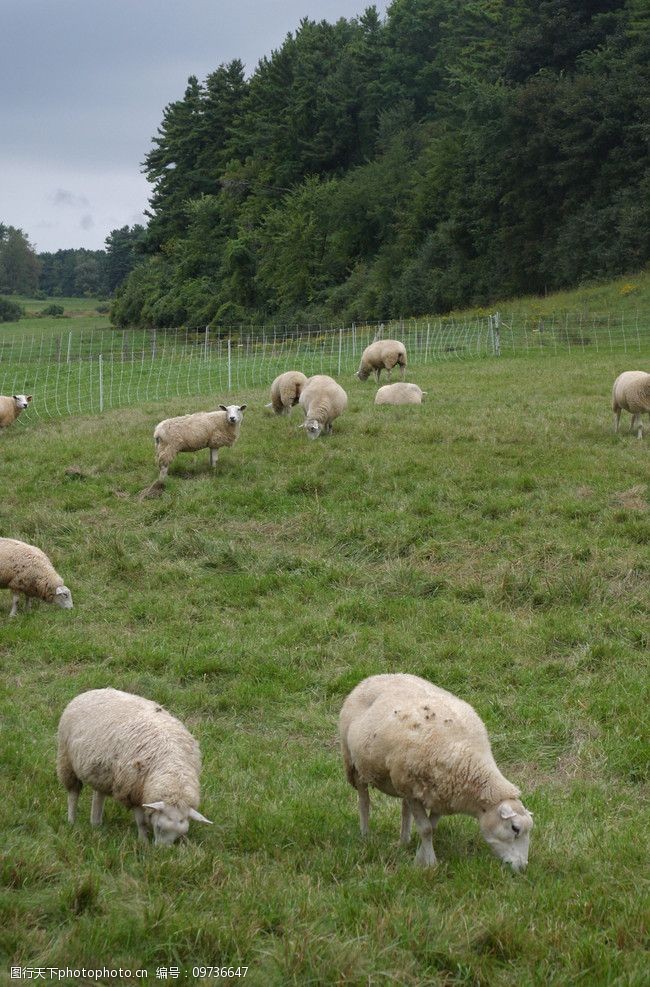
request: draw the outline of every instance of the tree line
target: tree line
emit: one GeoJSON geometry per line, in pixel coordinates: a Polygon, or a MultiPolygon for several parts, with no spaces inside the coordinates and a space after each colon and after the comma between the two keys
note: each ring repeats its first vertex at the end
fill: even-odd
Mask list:
{"type": "Polygon", "coordinates": [[[167,106],[143,166],[152,188],[144,258],[118,290],[112,313],[117,324],[180,325],[269,319],[307,323],[339,319],[378,319],[450,309],[523,293],[540,293],[640,268],[650,255],[650,6],[639,0],[394,0],[384,21],[372,6],[359,16],[331,23],[306,20],[246,78],[241,61],[219,66],[202,82],[191,76],[182,97],[167,106]]]}
{"type": "Polygon", "coordinates": [[[142,257],[139,252],[146,230],[140,225],[112,230],[105,241],[106,247],[103,251],[80,248],[37,253],[22,229],[0,223],[0,294],[45,297],[110,297],[142,257]]]}

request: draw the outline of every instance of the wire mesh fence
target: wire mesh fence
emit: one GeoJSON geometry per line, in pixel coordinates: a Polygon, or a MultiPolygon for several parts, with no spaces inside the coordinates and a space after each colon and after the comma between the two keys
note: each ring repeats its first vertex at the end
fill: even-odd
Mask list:
{"type": "Polygon", "coordinates": [[[275,376],[288,369],[298,369],[309,375],[323,373],[345,378],[357,370],[363,349],[376,338],[398,338],[406,344],[410,375],[420,366],[444,360],[514,356],[528,354],[550,355],[577,351],[646,354],[650,351],[650,326],[639,324],[639,318],[608,315],[586,319],[565,316],[512,323],[496,315],[466,321],[421,319],[333,326],[239,326],[153,330],[75,329],[59,334],[49,331],[4,339],[0,329],[0,394],[33,393],[31,409],[17,420],[26,425],[29,419],[102,412],[106,409],[171,398],[210,395],[219,401],[246,388],[269,385],[275,376]]]}

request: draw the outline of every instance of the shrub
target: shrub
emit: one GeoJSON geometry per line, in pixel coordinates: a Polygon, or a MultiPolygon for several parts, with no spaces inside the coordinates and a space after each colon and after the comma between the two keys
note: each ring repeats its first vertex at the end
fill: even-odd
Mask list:
{"type": "Polygon", "coordinates": [[[23,310],[20,305],[4,297],[0,297],[0,322],[9,322],[18,321],[23,314],[23,310]]]}
{"type": "Polygon", "coordinates": [[[62,317],[64,314],[64,308],[61,304],[52,303],[47,306],[43,308],[40,314],[43,317],[51,316],[56,317],[62,317]]]}

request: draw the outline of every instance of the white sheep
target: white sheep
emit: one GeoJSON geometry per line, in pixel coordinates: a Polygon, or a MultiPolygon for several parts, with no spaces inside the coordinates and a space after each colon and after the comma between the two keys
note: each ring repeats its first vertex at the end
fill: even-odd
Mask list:
{"type": "Polygon", "coordinates": [[[365,679],[349,694],[341,710],[339,725],[342,751],[348,780],[358,791],[361,834],[367,836],[370,803],[368,785],[402,800],[401,843],[408,844],[413,817],[421,840],[415,863],[430,867],[436,863],[431,836],[441,815],[465,813],[476,817],[484,838],[498,857],[516,870],[522,870],[527,864],[532,817],[519,800],[519,790],[500,773],[493,758],[485,725],[471,706],[448,692],[419,677],[407,674],[382,674],[365,679]]]}
{"type": "Polygon", "coordinates": [[[305,428],[309,437],[315,440],[321,433],[330,434],[332,430],[332,422],[343,413],[347,406],[348,400],[345,390],[332,378],[326,375],[316,375],[308,379],[301,392],[299,402],[305,414],[305,421],[298,427],[305,428]]]}
{"type": "Polygon", "coordinates": [[[643,422],[642,417],[644,413],[650,414],[650,374],[643,371],[627,371],[620,374],[615,380],[612,391],[612,407],[615,417],[615,433],[619,431],[621,411],[626,410],[632,414],[631,431],[637,430],[637,436],[640,440],[643,435],[643,422]]]}
{"type": "Polygon", "coordinates": [[[10,617],[16,617],[20,592],[25,595],[29,608],[32,598],[38,598],[65,609],[71,609],[73,605],[72,596],[45,553],[36,547],[18,540],[0,537],[0,588],[8,588],[13,592],[13,599],[10,617]]]}
{"type": "Polygon", "coordinates": [[[377,390],[374,403],[378,405],[420,405],[426,392],[422,391],[419,386],[413,383],[397,382],[398,383],[388,384],[381,387],[377,390]]]}
{"type": "Polygon", "coordinates": [[[292,407],[298,403],[301,391],[308,378],[300,371],[288,371],[275,378],[271,386],[271,402],[266,407],[272,408],[276,415],[290,414],[292,407]]]}
{"type": "Polygon", "coordinates": [[[154,429],[154,438],[156,449],[156,462],[159,468],[159,481],[163,483],[168,473],[169,467],[179,452],[196,451],[205,448],[210,449],[210,466],[216,467],[219,448],[232,446],[238,440],[244,410],[248,407],[244,404],[225,406],[220,404],[219,409],[211,412],[200,412],[163,420],[154,429]]]}
{"type": "Polygon", "coordinates": [[[0,429],[11,425],[32,400],[32,395],[27,395],[19,394],[11,396],[0,396],[0,429]]]}
{"type": "Polygon", "coordinates": [[[151,830],[156,844],[169,845],[188,831],[190,819],[211,824],[197,809],[200,799],[199,777],[201,765],[199,745],[183,724],[160,705],[142,697],[110,688],[82,692],[68,704],[60,719],[58,731],[57,776],[68,793],[68,822],[74,823],[78,798],[84,783],[92,787],[91,825],[101,826],[105,798],[109,795],[133,811],[140,840],[147,841],[151,830]]]}
{"type": "Polygon", "coordinates": [[[380,339],[373,342],[363,351],[359,368],[356,375],[359,380],[365,381],[373,371],[379,384],[381,370],[386,369],[390,381],[392,369],[397,365],[401,368],[402,381],[404,379],[407,362],[406,348],[401,341],[380,339]]]}

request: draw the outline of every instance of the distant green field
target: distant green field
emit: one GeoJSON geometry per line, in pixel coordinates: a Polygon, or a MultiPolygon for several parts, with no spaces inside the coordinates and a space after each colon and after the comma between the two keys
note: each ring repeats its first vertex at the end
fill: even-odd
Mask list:
{"type": "Polygon", "coordinates": [[[11,428],[0,434],[3,481],[0,532],[45,548],[72,590],[76,608],[68,613],[39,605],[9,622],[9,593],[0,593],[0,714],[1,748],[0,951],[3,967],[101,966],[155,969],[178,967],[180,983],[242,983],[257,987],[320,985],[645,985],[648,979],[644,870],[647,866],[648,608],[648,439],[612,434],[609,394],[614,374],[628,366],[626,354],[571,352],[443,361],[408,370],[429,394],[422,408],[376,408],[373,384],[344,379],[351,403],[329,438],[310,443],[298,427],[301,415],[275,419],[264,408],[268,387],[233,384],[232,399],[249,404],[239,441],[210,473],[207,452],[177,457],[162,497],[142,501],[137,496],[154,478],[152,430],[160,418],[189,410],[187,397],[11,428]],[[356,796],[344,779],[335,732],[342,699],[362,677],[388,670],[423,675],[472,703],[488,725],[497,762],[535,814],[528,871],[516,877],[494,859],[471,818],[443,818],[433,841],[440,864],[428,873],[413,867],[415,847],[399,848],[399,802],[374,793],[370,841],[358,836],[356,796]],[[204,757],[202,809],[215,826],[191,828],[187,843],[165,850],[138,845],[131,815],[109,800],[102,830],[90,830],[88,792],[82,793],[77,827],[66,823],[66,799],[54,771],[56,725],[63,707],[80,690],[109,685],[156,698],[184,720],[200,741],[204,757]],[[200,977],[200,966],[248,967],[246,977],[200,977]]]}

